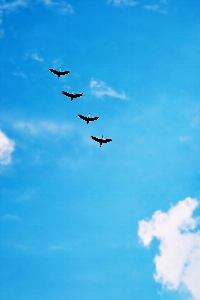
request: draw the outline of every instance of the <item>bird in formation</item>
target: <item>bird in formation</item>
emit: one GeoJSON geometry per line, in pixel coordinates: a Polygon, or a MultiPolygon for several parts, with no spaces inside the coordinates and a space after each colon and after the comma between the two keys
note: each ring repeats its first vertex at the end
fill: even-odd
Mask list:
{"type": "Polygon", "coordinates": [[[71,98],[71,100],[72,102],[74,98],[77,98],[83,96],[83,93],[73,94],[75,93],[69,93],[65,91],[62,91],[62,94],[66,95],[67,97],[71,98]]]}
{"type": "Polygon", "coordinates": [[[90,117],[90,113],[88,116],[89,117],[84,116],[80,114],[78,114],[78,117],[85,121],[86,121],[87,125],[90,121],[91,122],[99,119],[99,117],[90,117]]]}
{"type": "MultiPolygon", "coordinates": [[[[100,148],[102,145],[102,144],[107,143],[112,141],[113,140],[109,138],[105,139],[104,140],[103,136],[102,134],[102,138],[94,137],[96,136],[91,136],[92,139],[100,144],[100,148]]],[[[88,125],[89,122],[95,121],[99,119],[99,117],[90,117],[90,113],[87,117],[80,114],[78,114],[78,117],[85,121],[88,125]]],[[[75,94],[73,93],[69,93],[65,91],[62,91],[62,95],[63,94],[71,99],[72,102],[74,98],[77,98],[83,96],[83,93],[79,93],[75,94]]],[[[53,73],[58,76],[58,80],[61,75],[65,75],[70,73],[70,71],[61,71],[61,67],[60,66],[60,71],[58,71],[54,69],[50,68],[49,71],[51,71],[53,73]]]]}
{"type": "Polygon", "coordinates": [[[70,71],[61,71],[61,67],[60,66],[60,71],[58,71],[54,69],[50,68],[49,70],[53,73],[58,76],[58,80],[61,75],[65,75],[70,73],[70,71]]]}
{"type": "Polygon", "coordinates": [[[102,134],[102,138],[98,138],[93,136],[91,136],[92,139],[100,144],[100,148],[101,147],[103,143],[107,143],[112,141],[112,139],[108,138],[109,139],[104,139],[102,134]]]}

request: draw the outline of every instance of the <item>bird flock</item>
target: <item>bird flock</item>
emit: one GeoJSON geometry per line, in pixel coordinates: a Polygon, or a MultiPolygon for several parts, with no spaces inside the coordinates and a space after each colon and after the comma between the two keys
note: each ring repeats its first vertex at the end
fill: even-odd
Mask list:
{"type": "MultiPolygon", "coordinates": [[[[99,143],[99,144],[101,148],[102,144],[107,143],[112,141],[113,140],[109,138],[105,139],[104,139],[102,134],[102,138],[94,137],[96,136],[91,136],[91,138],[95,141],[99,143]]],[[[77,116],[86,122],[86,124],[90,124],[88,123],[91,122],[95,121],[99,119],[99,117],[90,117],[90,113],[87,117],[80,114],[77,116]]],[[[66,92],[68,91],[62,91],[62,94],[70,98],[71,101],[73,101],[73,99],[83,96],[83,93],[77,93],[77,94],[66,92]]],[[[59,79],[61,75],[62,76],[70,73],[70,71],[61,71],[61,67],[59,72],[56,70],[51,68],[48,70],[58,76],[58,80],[59,79]]]]}

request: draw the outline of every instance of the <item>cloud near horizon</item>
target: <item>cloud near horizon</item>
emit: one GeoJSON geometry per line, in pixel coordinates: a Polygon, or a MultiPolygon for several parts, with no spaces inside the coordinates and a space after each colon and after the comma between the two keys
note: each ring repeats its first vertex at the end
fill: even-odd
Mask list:
{"type": "Polygon", "coordinates": [[[127,99],[127,97],[125,93],[124,92],[120,93],[117,92],[107,85],[105,82],[101,81],[97,81],[92,78],[90,82],[90,87],[92,94],[99,98],[104,96],[105,95],[116,98],[123,99],[127,99]]]}
{"type": "Polygon", "coordinates": [[[15,142],[11,140],[0,130],[0,164],[4,165],[8,165],[11,161],[11,155],[14,150],[15,142]]]}
{"type": "Polygon", "coordinates": [[[142,242],[145,247],[149,246],[153,238],[159,239],[159,253],[155,256],[154,261],[156,269],[156,273],[154,275],[154,279],[170,290],[176,290],[190,292],[193,300],[200,300],[200,287],[199,283],[200,273],[200,231],[198,228],[200,221],[200,217],[192,217],[192,214],[199,204],[198,200],[187,197],[184,201],[179,201],[177,205],[171,207],[168,212],[165,213],[157,210],[153,215],[151,219],[147,221],[143,220],[139,221],[139,227],[138,234],[142,242]]]}

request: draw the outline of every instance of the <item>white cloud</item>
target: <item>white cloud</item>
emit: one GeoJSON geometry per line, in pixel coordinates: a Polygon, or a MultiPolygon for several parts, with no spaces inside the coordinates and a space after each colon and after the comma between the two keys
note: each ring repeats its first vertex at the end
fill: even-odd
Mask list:
{"type": "Polygon", "coordinates": [[[28,1],[26,0],[15,0],[17,1],[10,2],[2,1],[2,3],[0,5],[0,10],[1,12],[4,11],[8,12],[16,10],[19,7],[26,7],[28,5],[28,1]]]}
{"type": "Polygon", "coordinates": [[[93,94],[97,97],[101,97],[105,95],[112,97],[121,99],[125,99],[127,98],[125,93],[123,91],[121,94],[117,92],[107,85],[105,82],[101,81],[97,81],[92,78],[90,82],[90,87],[92,94],[93,94]]]}
{"type": "Polygon", "coordinates": [[[15,143],[11,140],[0,130],[0,164],[6,165],[10,163],[11,161],[11,154],[14,150],[15,143]]]}
{"type": "Polygon", "coordinates": [[[46,6],[47,7],[51,9],[55,9],[59,12],[63,14],[70,14],[74,13],[74,11],[71,5],[62,0],[57,1],[47,0],[43,0],[43,2],[46,6]]]}
{"type": "MultiPolygon", "coordinates": [[[[31,4],[33,4],[28,0],[16,0],[11,2],[3,0],[1,0],[0,7],[0,24],[2,24],[3,16],[4,13],[8,13],[16,11],[18,8],[22,7],[26,7],[31,4]]],[[[61,13],[64,14],[68,13],[69,14],[73,13],[74,11],[71,5],[66,3],[64,0],[53,1],[51,0],[40,0],[40,2],[44,3],[45,6],[56,11],[61,13]]],[[[0,30],[0,38],[3,37],[4,31],[5,30],[0,30]]],[[[37,5],[37,3],[39,1],[35,1],[37,5]]]]}
{"type": "Polygon", "coordinates": [[[148,222],[143,220],[139,222],[139,229],[138,234],[144,246],[149,246],[153,238],[157,238],[160,242],[159,249],[159,253],[155,256],[154,260],[156,268],[156,272],[154,275],[155,280],[170,290],[180,290],[183,288],[191,293],[193,300],[200,300],[200,287],[199,283],[200,273],[200,230],[198,230],[198,226],[200,223],[200,218],[191,217],[193,213],[199,204],[199,203],[196,199],[186,198],[185,200],[179,201],[176,206],[172,206],[167,213],[156,211],[148,222]]]}
{"type": "Polygon", "coordinates": [[[163,13],[165,13],[163,14],[167,13],[167,1],[165,0],[159,0],[161,1],[157,2],[157,4],[150,4],[144,5],[144,9],[154,12],[163,13]]]}
{"type": "MultiPolygon", "coordinates": [[[[14,12],[16,10],[20,7],[26,7],[28,5],[28,1],[26,0],[18,0],[10,2],[8,2],[4,0],[2,0],[0,4],[0,26],[3,22],[3,14],[6,13],[14,12]]],[[[4,35],[4,31],[2,28],[0,31],[0,37],[1,39],[4,35]]]]}
{"type": "Polygon", "coordinates": [[[148,10],[155,11],[156,11],[160,8],[159,7],[158,5],[145,5],[144,8],[148,10]]]}
{"type": "Polygon", "coordinates": [[[68,123],[66,123],[58,124],[51,121],[47,121],[29,122],[25,122],[21,121],[14,124],[14,127],[19,130],[24,131],[30,134],[35,135],[49,134],[56,135],[63,135],[67,133],[72,130],[72,125],[71,125],[68,123]]]}
{"type": "Polygon", "coordinates": [[[139,3],[137,1],[127,0],[108,0],[107,3],[109,4],[113,4],[115,6],[123,6],[121,5],[130,6],[135,6],[139,3]]]}
{"type": "Polygon", "coordinates": [[[44,59],[40,57],[37,52],[33,52],[31,55],[31,58],[37,61],[38,61],[42,62],[43,60],[44,59]]]}
{"type": "MultiPolygon", "coordinates": [[[[143,6],[143,8],[150,11],[162,13],[166,13],[167,11],[166,12],[167,5],[167,1],[165,0],[164,0],[157,1],[157,4],[147,4],[143,6]]],[[[124,6],[131,6],[133,7],[137,5],[143,5],[140,2],[131,0],[107,0],[107,4],[112,4],[117,7],[124,6]]]]}
{"type": "Polygon", "coordinates": [[[37,61],[42,62],[44,59],[43,58],[39,56],[38,51],[35,49],[31,49],[29,50],[25,53],[25,57],[23,58],[27,59],[30,58],[37,61]]]}

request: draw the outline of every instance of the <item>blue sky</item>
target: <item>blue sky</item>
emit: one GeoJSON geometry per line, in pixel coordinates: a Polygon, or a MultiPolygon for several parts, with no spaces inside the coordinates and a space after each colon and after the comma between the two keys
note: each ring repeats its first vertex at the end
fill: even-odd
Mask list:
{"type": "Polygon", "coordinates": [[[200,233],[199,228],[200,168],[200,111],[199,96],[200,54],[200,5],[198,1],[150,0],[143,1],[121,0],[72,1],[56,0],[17,0],[13,1],[0,1],[1,85],[0,120],[0,255],[1,259],[0,294],[2,300],[56,299],[91,300],[153,299],[157,300],[200,299],[199,281],[200,271],[200,233]],[[78,114],[89,115],[99,116],[99,120],[88,125],[78,118],[78,114]],[[85,94],[72,102],[62,94],[62,90],[85,94]],[[90,136],[102,136],[113,141],[100,147],[90,136]],[[71,72],[59,79],[47,69],[60,69],[71,72]]]}

